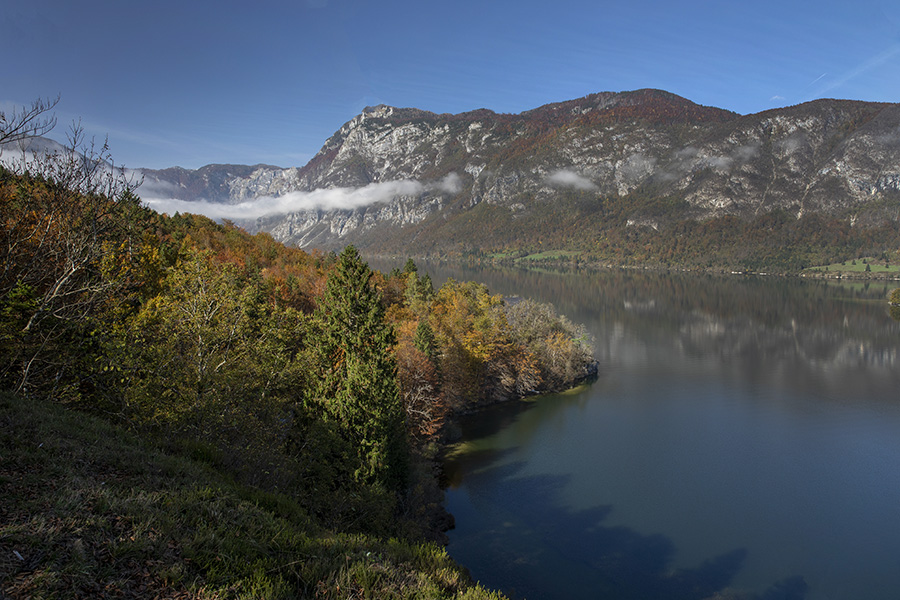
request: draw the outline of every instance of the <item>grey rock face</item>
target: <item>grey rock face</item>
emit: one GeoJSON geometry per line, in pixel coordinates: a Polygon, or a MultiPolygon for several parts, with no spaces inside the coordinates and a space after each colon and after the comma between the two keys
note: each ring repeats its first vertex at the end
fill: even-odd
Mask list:
{"type": "MultiPolygon", "coordinates": [[[[284,243],[335,249],[351,242],[375,250],[395,249],[412,253],[426,248],[426,241],[487,247],[493,242],[475,224],[484,211],[513,228],[518,219],[552,215],[561,198],[577,194],[582,204],[612,199],[640,206],[639,199],[678,200],[682,217],[700,219],[726,215],[753,217],[779,208],[798,217],[818,211],[857,221],[898,217],[884,206],[900,200],[900,105],[827,100],[745,116],[698,105],[663,91],[642,90],[636,92],[596,94],[577,100],[544,106],[518,115],[500,115],[484,109],[454,116],[383,106],[368,108],[340,128],[303,168],[211,166],[192,172],[175,169],[145,173],[145,179],[175,187],[183,198],[236,204],[264,196],[277,197],[325,190],[346,193],[363,188],[372,200],[330,209],[327,203],[242,224],[253,230],[265,230],[284,243]],[[378,192],[382,184],[401,181],[416,182],[412,192],[383,197],[378,192]],[[476,222],[466,228],[467,214],[476,222]]],[[[664,227],[666,218],[637,211],[625,226],[664,227]]]]}

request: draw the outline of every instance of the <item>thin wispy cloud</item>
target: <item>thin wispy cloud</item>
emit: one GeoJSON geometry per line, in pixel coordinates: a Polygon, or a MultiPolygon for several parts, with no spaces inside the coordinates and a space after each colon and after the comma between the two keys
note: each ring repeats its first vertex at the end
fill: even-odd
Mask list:
{"type": "Polygon", "coordinates": [[[807,88],[811,87],[816,84],[827,76],[828,74],[829,73],[825,72],[807,85],[807,88]]]}
{"type": "Polygon", "coordinates": [[[138,193],[149,207],[158,212],[172,214],[179,212],[201,214],[213,219],[226,219],[238,221],[254,220],[261,217],[313,210],[349,210],[386,202],[402,197],[412,197],[431,192],[454,194],[461,190],[461,181],[458,175],[451,173],[439,181],[425,183],[413,180],[403,180],[370,184],[360,188],[341,188],[319,189],[308,192],[298,191],[276,197],[266,196],[237,204],[225,204],[200,201],[187,201],[168,198],[155,198],[151,195],[159,190],[151,190],[142,194],[139,188],[138,193]]]}
{"type": "MultiPolygon", "coordinates": [[[[820,88],[815,95],[815,97],[822,97],[839,88],[861,75],[886,63],[899,54],[900,54],[900,43],[895,43],[884,51],[861,63],[837,79],[820,88]]],[[[824,75],[815,81],[821,80],[825,75],[824,75]]]]}
{"type": "Polygon", "coordinates": [[[554,172],[547,176],[546,181],[552,185],[586,191],[596,190],[597,186],[589,179],[572,171],[562,169],[554,172]]]}
{"type": "Polygon", "coordinates": [[[759,150],[759,143],[753,143],[755,144],[744,145],[735,149],[732,154],[733,159],[739,162],[745,162],[750,160],[756,156],[759,150]]]}
{"type": "MultiPolygon", "coordinates": [[[[639,153],[635,153],[617,164],[617,180],[620,175],[626,180],[631,181],[638,181],[652,174],[656,166],[657,159],[653,157],[646,157],[639,153]]],[[[696,153],[696,149],[689,148],[684,151],[696,153]]]]}
{"type": "Polygon", "coordinates": [[[723,156],[711,156],[706,158],[702,161],[704,165],[715,170],[722,171],[729,170],[734,161],[729,157],[723,156]]]}

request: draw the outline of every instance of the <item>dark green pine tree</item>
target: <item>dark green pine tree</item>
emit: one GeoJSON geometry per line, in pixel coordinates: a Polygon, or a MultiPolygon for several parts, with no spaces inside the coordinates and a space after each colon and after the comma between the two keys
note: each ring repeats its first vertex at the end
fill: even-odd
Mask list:
{"type": "Polygon", "coordinates": [[[332,422],[348,444],[354,471],[352,475],[357,482],[365,484],[379,484],[399,492],[405,485],[408,460],[404,410],[398,385],[396,361],[392,349],[395,342],[393,330],[386,322],[380,294],[370,283],[372,272],[353,246],[348,246],[338,258],[338,264],[327,280],[324,295],[316,311],[316,320],[320,331],[317,339],[320,381],[316,389],[316,402],[320,405],[324,418],[332,422]]]}
{"type": "Polygon", "coordinates": [[[437,351],[437,343],[433,331],[427,318],[423,318],[419,320],[413,342],[415,347],[429,358],[429,360],[434,361],[437,351]]]}

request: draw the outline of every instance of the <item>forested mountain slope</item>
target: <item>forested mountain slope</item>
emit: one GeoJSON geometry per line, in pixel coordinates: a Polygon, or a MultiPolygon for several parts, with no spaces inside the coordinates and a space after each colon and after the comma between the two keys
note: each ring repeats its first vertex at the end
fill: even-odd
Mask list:
{"type": "MultiPolygon", "coordinates": [[[[232,203],[265,196],[299,198],[294,211],[287,202],[279,212],[241,223],[270,233],[279,241],[303,247],[337,248],[351,241],[366,252],[435,255],[552,249],[576,251],[583,258],[621,262],[664,262],[799,266],[896,248],[900,195],[900,105],[826,99],[746,116],[699,105],[661,90],[641,90],[633,92],[596,94],[511,115],[482,110],[455,115],[382,106],[367,109],[339,129],[305,167],[289,169],[259,167],[247,175],[234,174],[226,187],[180,188],[177,198],[232,203]],[[369,196],[336,209],[322,196],[303,196],[324,191],[369,191],[369,196]]],[[[146,172],[149,187],[170,181],[162,172],[146,172]]]]}

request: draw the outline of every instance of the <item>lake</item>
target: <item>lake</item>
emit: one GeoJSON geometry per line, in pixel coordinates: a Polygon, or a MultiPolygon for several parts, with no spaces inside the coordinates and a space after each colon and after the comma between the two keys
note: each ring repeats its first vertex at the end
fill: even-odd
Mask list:
{"type": "Polygon", "coordinates": [[[448,552],[484,584],[519,598],[664,599],[670,598],[893,599],[900,597],[900,325],[889,317],[886,296],[898,283],[845,284],[798,279],[664,274],[634,271],[544,273],[420,265],[438,284],[448,278],[482,281],[494,292],[554,303],[560,312],[590,329],[600,367],[597,380],[572,392],[492,408],[459,420],[460,441],[446,459],[446,507],[456,518],[456,528],[449,532],[448,552]]]}

